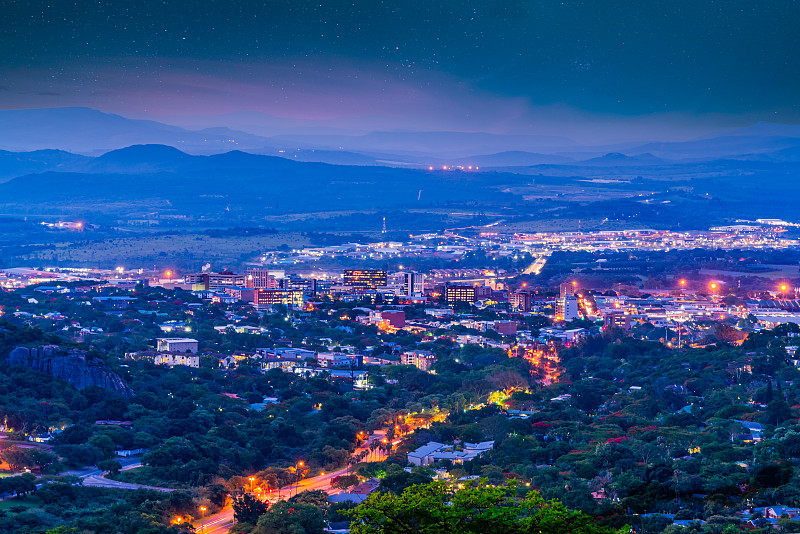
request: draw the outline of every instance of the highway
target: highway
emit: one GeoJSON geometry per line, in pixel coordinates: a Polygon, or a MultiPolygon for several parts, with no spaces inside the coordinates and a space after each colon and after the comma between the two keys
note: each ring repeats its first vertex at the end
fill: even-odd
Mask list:
{"type": "Polygon", "coordinates": [[[547,256],[540,256],[528,267],[523,271],[523,274],[531,274],[538,275],[541,271],[545,264],[547,260],[547,256]]]}

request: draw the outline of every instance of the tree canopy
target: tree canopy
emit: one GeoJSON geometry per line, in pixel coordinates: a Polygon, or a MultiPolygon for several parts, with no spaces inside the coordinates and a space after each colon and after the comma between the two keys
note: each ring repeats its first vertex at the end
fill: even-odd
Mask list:
{"type": "Polygon", "coordinates": [[[481,534],[489,532],[497,534],[521,534],[526,533],[549,534],[612,534],[615,530],[595,524],[591,517],[581,512],[569,510],[557,500],[545,501],[538,492],[532,490],[523,495],[513,482],[499,487],[493,486],[484,480],[455,488],[443,482],[435,482],[411,486],[398,495],[386,492],[374,494],[353,510],[345,512],[352,520],[351,531],[355,534],[481,534]]]}

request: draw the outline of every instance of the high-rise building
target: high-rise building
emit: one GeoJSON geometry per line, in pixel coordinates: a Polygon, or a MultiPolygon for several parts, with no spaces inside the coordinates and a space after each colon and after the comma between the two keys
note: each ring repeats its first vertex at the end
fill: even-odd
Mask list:
{"type": "Polygon", "coordinates": [[[562,297],[569,296],[573,296],[575,293],[575,284],[572,282],[565,282],[560,285],[560,296],[562,297]]]}
{"type": "Polygon", "coordinates": [[[344,270],[343,285],[351,288],[356,291],[373,290],[386,286],[387,282],[387,272],[384,270],[344,270]]]}
{"type": "Polygon", "coordinates": [[[522,312],[529,312],[531,309],[531,293],[527,292],[514,292],[510,293],[508,299],[511,309],[522,312]]]}
{"type": "Polygon", "coordinates": [[[425,276],[426,275],[411,271],[404,273],[404,283],[403,294],[407,296],[424,295],[425,276]]]}
{"type": "Polygon", "coordinates": [[[246,281],[247,287],[262,289],[273,289],[279,287],[275,276],[267,269],[248,269],[246,281]]]}
{"type": "Polygon", "coordinates": [[[580,317],[578,307],[578,299],[572,295],[566,295],[556,300],[556,320],[571,321],[580,317]]]}

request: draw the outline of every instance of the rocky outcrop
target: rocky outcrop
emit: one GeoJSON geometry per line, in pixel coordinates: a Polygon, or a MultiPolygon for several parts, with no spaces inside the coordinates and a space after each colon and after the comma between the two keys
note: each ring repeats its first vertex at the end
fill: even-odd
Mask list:
{"type": "Polygon", "coordinates": [[[78,389],[95,386],[114,391],[125,397],[133,397],[133,392],[130,388],[106,363],[99,359],[88,357],[85,352],[76,350],[66,351],[55,345],[49,345],[34,348],[18,347],[9,354],[9,364],[25,366],[61,379],[78,389]]]}

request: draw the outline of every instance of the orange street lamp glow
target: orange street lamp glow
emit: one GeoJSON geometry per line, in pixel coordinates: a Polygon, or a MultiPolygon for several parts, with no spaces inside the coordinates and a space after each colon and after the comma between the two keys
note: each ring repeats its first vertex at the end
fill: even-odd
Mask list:
{"type": "Polygon", "coordinates": [[[683,286],[687,285],[686,284],[686,280],[685,279],[681,279],[680,281],[680,285],[683,286]]]}
{"type": "Polygon", "coordinates": [[[298,465],[301,467],[305,464],[301,461],[297,463],[299,464],[298,465]]]}
{"type": "Polygon", "coordinates": [[[572,285],[575,286],[577,285],[577,281],[572,281],[572,285]]]}
{"type": "Polygon", "coordinates": [[[783,284],[780,286],[780,290],[783,292],[787,291],[788,290],[788,286],[787,284],[783,284]]]}
{"type": "Polygon", "coordinates": [[[172,276],[172,271],[168,271],[170,270],[166,271],[165,275],[169,278],[172,276]]]}
{"type": "Polygon", "coordinates": [[[710,285],[710,288],[713,290],[717,288],[717,284],[714,282],[713,281],[710,285]]]}

